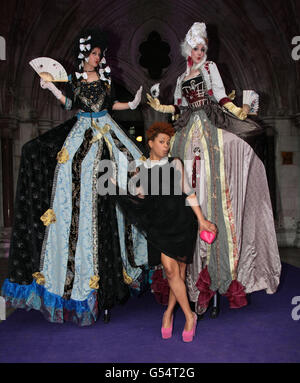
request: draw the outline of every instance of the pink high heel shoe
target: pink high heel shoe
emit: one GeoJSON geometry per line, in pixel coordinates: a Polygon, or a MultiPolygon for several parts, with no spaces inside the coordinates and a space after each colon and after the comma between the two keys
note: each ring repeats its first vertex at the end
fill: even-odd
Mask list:
{"type": "Polygon", "coordinates": [[[195,313],[193,313],[194,317],[194,324],[192,330],[188,331],[184,330],[182,333],[182,338],[184,342],[191,342],[193,339],[195,335],[196,328],[197,322],[197,314],[195,313]]]}
{"type": "Polygon", "coordinates": [[[161,334],[163,339],[168,339],[172,337],[173,323],[173,315],[172,317],[171,326],[167,328],[161,327],[161,334]]]}

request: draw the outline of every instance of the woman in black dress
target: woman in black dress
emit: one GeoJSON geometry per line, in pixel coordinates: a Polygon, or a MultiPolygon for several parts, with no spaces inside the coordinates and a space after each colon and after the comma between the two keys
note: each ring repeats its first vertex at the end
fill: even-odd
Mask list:
{"type": "Polygon", "coordinates": [[[186,322],[182,335],[183,341],[188,342],[193,340],[197,319],[197,315],[191,311],[186,292],[185,280],[186,264],[192,263],[195,243],[197,236],[197,231],[207,230],[216,233],[216,226],[204,218],[193,189],[188,185],[187,179],[184,175],[184,168],[180,159],[168,157],[170,142],[174,130],[170,124],[160,122],[152,125],[147,132],[148,145],[150,149],[150,157],[140,165],[138,170],[129,182],[130,194],[118,196],[118,201],[130,221],[142,229],[147,237],[148,245],[148,259],[150,267],[162,264],[169,284],[170,289],[168,306],[163,317],[161,332],[164,339],[170,338],[172,334],[173,320],[173,312],[177,301],[186,316],[186,322]]]}

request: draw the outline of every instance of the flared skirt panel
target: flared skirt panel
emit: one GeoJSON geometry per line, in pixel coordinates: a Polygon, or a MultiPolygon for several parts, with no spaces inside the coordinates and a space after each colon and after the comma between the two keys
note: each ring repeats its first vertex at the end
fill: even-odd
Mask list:
{"type": "MultiPolygon", "coordinates": [[[[231,294],[233,288],[237,288],[240,296],[255,291],[265,289],[267,293],[274,293],[279,283],[281,266],[277,244],[272,210],[264,165],[247,142],[229,131],[238,131],[239,126],[244,124],[243,130],[255,132],[257,124],[251,125],[251,119],[243,122],[230,115],[223,116],[223,110],[215,105],[208,105],[201,109],[190,114],[185,126],[177,132],[172,142],[171,155],[180,157],[185,162],[185,166],[191,182],[196,182],[196,191],[201,208],[206,217],[217,225],[218,229],[217,239],[212,245],[208,245],[198,237],[195,250],[193,264],[188,267],[187,278],[187,283],[190,299],[195,302],[201,302],[198,306],[198,313],[203,312],[207,306],[209,298],[217,291],[222,294],[231,294]],[[229,126],[223,124],[222,129],[215,126],[216,121],[230,122],[229,126]]],[[[231,307],[238,307],[239,304],[232,303],[231,307]]],[[[245,304],[245,299],[241,298],[241,305],[245,304]]]]}

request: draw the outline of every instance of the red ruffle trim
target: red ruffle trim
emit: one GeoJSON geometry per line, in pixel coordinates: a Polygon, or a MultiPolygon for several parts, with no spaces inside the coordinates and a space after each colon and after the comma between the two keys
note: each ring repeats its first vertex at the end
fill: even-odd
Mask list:
{"type": "Polygon", "coordinates": [[[240,308],[247,305],[248,304],[247,300],[244,286],[239,282],[237,280],[233,280],[230,285],[227,291],[224,295],[228,298],[229,302],[230,308],[240,308]]]}
{"type": "MultiPolygon", "coordinates": [[[[211,279],[208,271],[207,266],[199,273],[198,280],[196,286],[200,292],[198,299],[199,305],[204,307],[208,307],[209,302],[215,293],[214,291],[210,289],[211,279]]],[[[227,297],[229,301],[230,308],[240,308],[247,305],[247,300],[244,286],[239,282],[237,280],[233,280],[230,285],[226,293],[222,294],[227,297]]]]}
{"type": "Polygon", "coordinates": [[[232,102],[232,100],[227,97],[222,98],[219,102],[219,104],[222,108],[223,106],[223,105],[229,102],[232,102]]]}
{"type": "Polygon", "coordinates": [[[155,296],[156,301],[160,304],[164,305],[168,305],[170,287],[169,289],[169,287],[167,278],[164,278],[162,269],[158,269],[153,273],[152,277],[152,281],[151,288],[155,296]]]}

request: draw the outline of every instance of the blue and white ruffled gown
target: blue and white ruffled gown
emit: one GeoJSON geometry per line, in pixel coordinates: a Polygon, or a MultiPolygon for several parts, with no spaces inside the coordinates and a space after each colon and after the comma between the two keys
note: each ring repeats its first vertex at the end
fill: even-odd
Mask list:
{"type": "Polygon", "coordinates": [[[70,320],[80,325],[89,325],[97,319],[99,309],[107,309],[127,300],[131,291],[139,291],[144,281],[144,267],[147,263],[147,244],[145,239],[135,227],[127,223],[125,217],[109,195],[99,195],[97,184],[102,171],[99,167],[100,160],[112,160],[120,185],[126,183],[128,161],[140,159],[143,153],[124,132],[111,117],[107,111],[114,101],[111,89],[100,80],[89,83],[74,80],[71,84],[71,91],[67,98],[66,109],[80,108],[75,125],[73,119],[24,145],[22,153],[16,199],[15,216],[9,261],[9,278],[5,280],[2,291],[8,305],[18,308],[41,310],[49,321],[61,323],[70,320]]]}

